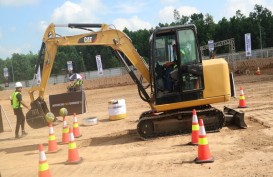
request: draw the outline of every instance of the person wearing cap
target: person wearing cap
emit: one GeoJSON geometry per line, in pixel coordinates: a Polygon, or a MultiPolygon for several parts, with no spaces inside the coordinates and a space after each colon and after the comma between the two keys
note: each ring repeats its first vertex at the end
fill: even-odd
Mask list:
{"type": "Polygon", "coordinates": [[[26,136],[27,134],[27,132],[25,130],[25,116],[22,109],[24,107],[28,109],[29,109],[27,105],[22,99],[21,90],[22,92],[22,83],[20,82],[16,82],[15,85],[16,90],[15,90],[11,96],[11,103],[15,114],[17,119],[16,124],[15,134],[15,138],[17,139],[23,136],[26,136]],[[22,136],[19,136],[19,132],[20,126],[22,131],[22,136]]]}

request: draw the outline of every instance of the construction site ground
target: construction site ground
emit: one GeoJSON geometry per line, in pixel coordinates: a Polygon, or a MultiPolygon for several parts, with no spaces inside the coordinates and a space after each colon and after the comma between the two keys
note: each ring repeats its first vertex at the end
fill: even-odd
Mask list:
{"type": "MultiPolygon", "coordinates": [[[[64,165],[68,158],[68,145],[57,144],[61,149],[58,153],[46,154],[47,161],[53,177],[88,177],[92,176],[107,177],[152,177],[156,176],[169,177],[193,176],[198,177],[214,176],[223,177],[273,177],[273,72],[271,67],[261,71],[263,75],[255,75],[251,73],[235,76],[237,98],[233,98],[228,102],[211,105],[223,110],[224,105],[245,113],[245,121],[248,126],[248,129],[239,129],[233,126],[221,128],[220,132],[207,134],[210,151],[215,160],[214,163],[195,164],[193,160],[197,157],[198,147],[186,145],[191,139],[190,135],[181,135],[162,137],[147,141],[141,140],[136,132],[137,121],[141,112],[149,110],[149,105],[140,99],[136,86],[127,75],[118,77],[84,81],[84,85],[87,101],[87,112],[78,116],[82,137],[75,139],[80,157],[84,158],[82,163],[74,165],[64,165]],[[116,121],[110,121],[108,111],[108,100],[125,98],[127,111],[127,118],[116,121]],[[93,126],[81,126],[82,119],[87,117],[98,117],[98,124],[93,126]],[[238,108],[240,89],[243,86],[247,108],[238,108]]],[[[47,151],[48,133],[48,127],[33,129],[26,125],[27,136],[20,139],[14,139],[14,132],[16,121],[10,104],[9,97],[13,90],[5,90],[0,92],[0,103],[4,110],[2,114],[5,132],[0,133],[0,165],[1,177],[33,177],[38,176],[38,169],[39,157],[38,144],[43,144],[47,151]],[[11,131],[4,113],[5,113],[14,131],[11,131]]],[[[46,90],[45,98],[48,102],[48,95],[66,92],[67,83],[54,85],[49,85],[46,90]]],[[[58,142],[62,140],[62,118],[58,117],[54,127],[55,135],[58,142]]],[[[30,99],[27,92],[29,88],[24,88],[22,94],[25,101],[30,104],[30,99]]],[[[72,125],[72,116],[67,116],[69,125],[72,125]]]]}

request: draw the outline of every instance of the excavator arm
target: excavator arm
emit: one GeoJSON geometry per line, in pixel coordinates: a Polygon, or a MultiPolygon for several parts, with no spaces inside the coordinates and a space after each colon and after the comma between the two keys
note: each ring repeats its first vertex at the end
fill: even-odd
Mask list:
{"type": "Polygon", "coordinates": [[[68,24],[67,28],[68,27],[75,28],[89,28],[100,27],[101,29],[97,32],[92,32],[90,33],[71,36],[57,37],[55,31],[56,25],[50,24],[47,29],[44,35],[43,40],[42,46],[40,51],[45,53],[43,54],[45,55],[44,59],[41,83],[39,86],[33,86],[29,91],[31,101],[34,101],[34,92],[39,90],[39,97],[43,99],[44,94],[52,69],[55,59],[58,47],[61,46],[75,46],[79,45],[82,46],[97,45],[108,46],[114,49],[115,52],[120,59],[122,57],[121,53],[123,53],[130,61],[140,72],[145,79],[150,83],[150,79],[148,67],[146,63],[138,53],[133,45],[127,35],[122,32],[121,31],[109,28],[109,26],[105,24],[68,24]]]}
{"type": "Polygon", "coordinates": [[[44,34],[38,61],[36,66],[38,67],[43,57],[44,58],[43,65],[42,76],[40,85],[34,86],[30,88],[29,93],[31,101],[31,110],[27,114],[27,120],[29,124],[34,128],[39,128],[47,123],[44,118],[46,113],[49,111],[44,100],[44,95],[53,66],[55,59],[58,47],[61,46],[87,46],[96,45],[107,46],[111,47],[114,51],[116,55],[124,65],[130,75],[137,85],[143,100],[148,102],[152,108],[153,106],[150,97],[143,86],[140,80],[136,76],[133,71],[127,64],[123,56],[125,55],[127,59],[129,59],[132,64],[142,75],[145,80],[150,83],[150,78],[148,66],[145,61],[138,53],[132,43],[129,37],[124,33],[120,31],[115,29],[111,29],[108,25],[104,24],[78,24],[58,25],[52,24],[49,25],[44,34]],[[88,33],[70,36],[57,36],[55,29],[57,27],[64,27],[84,29],[92,31],[88,33]],[[38,91],[38,98],[34,99],[34,93],[38,91]],[[92,28],[101,28],[95,32],[89,29],[92,28]]]}

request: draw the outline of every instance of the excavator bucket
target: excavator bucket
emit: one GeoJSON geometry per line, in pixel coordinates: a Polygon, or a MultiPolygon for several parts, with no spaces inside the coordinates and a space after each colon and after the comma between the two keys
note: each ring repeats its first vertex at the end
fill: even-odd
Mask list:
{"type": "Polygon", "coordinates": [[[244,113],[242,112],[235,111],[235,110],[224,106],[224,110],[225,124],[226,126],[231,125],[235,125],[241,128],[247,128],[247,126],[244,120],[244,113]]]}
{"type": "Polygon", "coordinates": [[[45,101],[39,98],[36,99],[36,100],[31,103],[31,109],[27,112],[26,116],[26,120],[29,126],[32,128],[36,129],[44,127],[48,125],[48,123],[45,118],[45,116],[49,111],[48,109],[45,101]]]}

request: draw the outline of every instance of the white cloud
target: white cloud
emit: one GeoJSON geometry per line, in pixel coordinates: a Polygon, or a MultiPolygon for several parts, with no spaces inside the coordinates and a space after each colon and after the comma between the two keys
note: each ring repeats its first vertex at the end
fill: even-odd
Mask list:
{"type": "Polygon", "coordinates": [[[137,12],[141,11],[141,9],[146,5],[143,3],[141,3],[137,1],[137,2],[132,4],[128,4],[122,3],[124,4],[118,4],[118,12],[121,12],[127,14],[137,13],[137,12]]]}
{"type": "Polygon", "coordinates": [[[94,12],[98,13],[103,12],[104,8],[105,8],[102,3],[98,0],[83,0],[79,3],[74,3],[70,1],[67,1],[59,7],[54,10],[51,20],[55,23],[62,23],[60,24],[69,23],[96,23],[97,19],[94,14],[94,12]]]}
{"type": "Polygon", "coordinates": [[[3,35],[1,31],[0,32],[0,40],[3,36],[3,35]]]}
{"type": "Polygon", "coordinates": [[[273,4],[272,0],[239,0],[241,1],[233,0],[227,0],[226,7],[227,7],[226,11],[227,10],[223,16],[225,16],[228,18],[229,18],[235,15],[237,10],[240,10],[243,15],[248,16],[250,12],[252,12],[254,11],[254,7],[256,4],[261,5],[265,8],[266,8],[272,11],[273,9],[272,2],[273,4]]]}
{"type": "Polygon", "coordinates": [[[122,30],[126,27],[128,29],[134,31],[141,29],[151,29],[151,24],[145,21],[140,20],[137,16],[133,16],[133,17],[129,19],[119,18],[114,20],[113,23],[117,29],[122,30]]]}
{"type": "Polygon", "coordinates": [[[0,7],[1,5],[6,6],[20,6],[29,5],[36,4],[41,0],[0,0],[0,7]]]}
{"type": "Polygon", "coordinates": [[[173,18],[174,20],[173,10],[174,12],[174,7],[172,6],[168,6],[166,7],[165,7],[159,11],[159,21],[162,23],[168,23],[174,21],[173,18]]]}
{"type": "Polygon", "coordinates": [[[199,11],[194,7],[187,6],[183,6],[176,8],[175,8],[172,6],[167,6],[165,7],[159,11],[159,21],[162,23],[170,23],[174,21],[174,9],[177,9],[180,15],[189,16],[194,13],[199,13],[199,11]]]}
{"type": "Polygon", "coordinates": [[[195,13],[201,13],[194,7],[186,6],[182,6],[177,9],[179,11],[180,15],[189,16],[195,13]]]}
{"type": "Polygon", "coordinates": [[[92,15],[86,9],[82,7],[78,4],[73,3],[69,1],[66,1],[62,6],[55,9],[52,16],[52,21],[55,23],[62,23],[80,22],[84,22],[92,15]]]}
{"type": "Polygon", "coordinates": [[[161,0],[159,1],[163,4],[172,4],[178,2],[178,0],[161,0]]]}
{"type": "Polygon", "coordinates": [[[44,32],[48,26],[49,24],[45,21],[40,21],[40,23],[38,29],[39,32],[44,32]]]}

